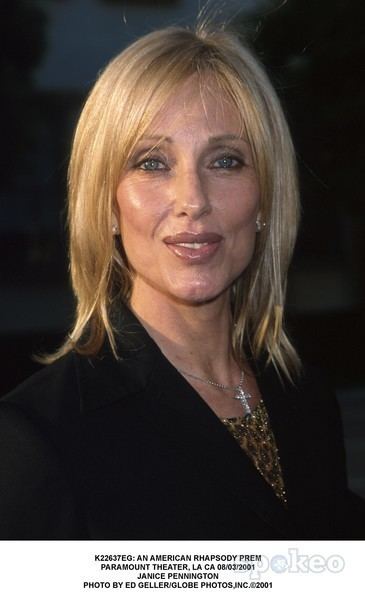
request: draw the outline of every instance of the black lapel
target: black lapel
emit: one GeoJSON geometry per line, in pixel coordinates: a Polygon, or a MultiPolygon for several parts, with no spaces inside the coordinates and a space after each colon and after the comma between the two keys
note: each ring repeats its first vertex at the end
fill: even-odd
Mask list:
{"type": "Polygon", "coordinates": [[[316,370],[305,366],[296,384],[281,383],[273,367],[266,370],[265,376],[257,378],[265,401],[276,440],[283,470],[289,505],[300,527],[306,527],[298,537],[310,537],[317,539],[320,531],[325,527],[331,509],[331,500],[329,492],[333,484],[328,477],[326,466],[331,470],[332,456],[336,446],[331,443],[334,428],[328,408],[328,402],[322,393],[328,393],[328,389],[322,387],[321,380],[316,370]]]}
{"type": "MultiPolygon", "coordinates": [[[[160,435],[173,437],[174,443],[180,439],[182,445],[187,447],[187,451],[202,461],[213,480],[226,487],[229,480],[234,496],[240,498],[247,507],[278,532],[278,537],[295,538],[288,512],[283,506],[281,502],[225,427],[197,393],[167,360],[139,322],[125,306],[118,317],[118,329],[120,333],[118,345],[119,361],[114,358],[107,344],[96,359],[78,358],[79,377],[84,411],[90,411],[112,403],[139,396],[139,403],[142,392],[145,409],[154,421],[160,435]]],[[[262,389],[264,401],[267,406],[274,431],[277,421],[269,387],[265,385],[262,389]]]]}

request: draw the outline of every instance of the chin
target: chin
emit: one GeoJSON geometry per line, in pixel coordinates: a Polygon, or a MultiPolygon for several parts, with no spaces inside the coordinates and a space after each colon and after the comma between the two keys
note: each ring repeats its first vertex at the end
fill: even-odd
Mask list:
{"type": "Polygon", "coordinates": [[[166,278],[163,287],[172,300],[185,305],[200,305],[210,303],[222,296],[226,296],[235,278],[235,272],[230,271],[224,274],[219,272],[209,273],[181,274],[177,274],[173,277],[166,278]]]}
{"type": "Polygon", "coordinates": [[[211,302],[215,300],[222,295],[227,291],[227,287],[217,289],[215,285],[213,289],[213,287],[204,286],[198,285],[200,286],[191,286],[188,288],[175,290],[171,295],[176,301],[182,304],[188,305],[195,306],[206,304],[211,302]]]}

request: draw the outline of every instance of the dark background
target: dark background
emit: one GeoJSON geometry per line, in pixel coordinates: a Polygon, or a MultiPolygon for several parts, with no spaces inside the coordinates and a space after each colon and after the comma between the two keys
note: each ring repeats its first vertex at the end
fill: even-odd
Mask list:
{"type": "MultiPolygon", "coordinates": [[[[227,14],[234,15],[234,26],[250,39],[266,66],[282,100],[293,134],[299,161],[303,211],[301,231],[289,280],[287,325],[303,357],[327,370],[338,393],[343,414],[352,487],[365,495],[364,459],[365,455],[365,371],[364,367],[365,297],[364,269],[365,257],[364,141],[365,137],[365,3],[361,0],[289,0],[285,3],[267,0],[227,3],[227,14]]],[[[116,0],[46,0],[42,1],[9,0],[1,3],[0,35],[1,51],[0,73],[2,85],[0,100],[1,144],[0,216],[1,284],[0,309],[0,358],[2,366],[0,393],[4,393],[41,366],[31,359],[32,353],[54,349],[62,340],[73,317],[73,299],[69,288],[65,223],[66,172],[72,132],[85,97],[100,68],[134,38],[156,27],[170,23],[189,24],[196,14],[198,2],[193,0],[123,2],[116,0]]]]}

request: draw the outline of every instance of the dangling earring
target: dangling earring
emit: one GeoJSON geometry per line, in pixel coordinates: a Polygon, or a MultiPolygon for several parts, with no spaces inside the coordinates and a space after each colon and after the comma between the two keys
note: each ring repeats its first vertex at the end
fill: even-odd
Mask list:
{"type": "Polygon", "coordinates": [[[261,222],[260,218],[257,218],[256,221],[256,232],[261,232],[263,228],[267,227],[266,226],[266,222],[261,222]]]}
{"type": "Polygon", "coordinates": [[[119,232],[119,228],[117,224],[114,223],[112,226],[112,233],[113,235],[117,235],[121,232],[119,232]]]}

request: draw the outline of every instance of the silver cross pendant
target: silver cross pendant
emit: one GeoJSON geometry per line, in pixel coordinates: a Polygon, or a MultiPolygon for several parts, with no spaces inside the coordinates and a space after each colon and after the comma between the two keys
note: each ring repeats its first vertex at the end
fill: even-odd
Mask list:
{"type": "Polygon", "coordinates": [[[251,394],[247,392],[245,392],[241,385],[238,385],[235,389],[235,394],[232,398],[239,400],[241,404],[245,411],[245,415],[247,415],[251,414],[251,410],[247,400],[251,398],[251,394]]]}

